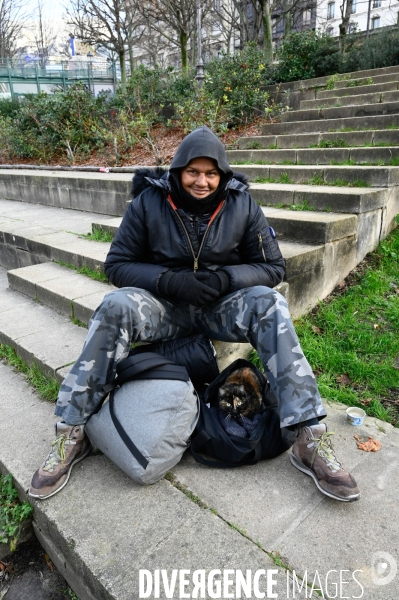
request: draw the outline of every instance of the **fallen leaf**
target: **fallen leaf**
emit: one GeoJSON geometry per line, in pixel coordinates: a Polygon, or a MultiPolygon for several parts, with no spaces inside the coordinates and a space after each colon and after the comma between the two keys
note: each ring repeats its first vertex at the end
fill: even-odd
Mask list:
{"type": "Polygon", "coordinates": [[[377,324],[375,324],[373,325],[374,329],[376,329],[380,326],[377,324]]]}
{"type": "Polygon", "coordinates": [[[343,280],[338,284],[338,288],[341,289],[345,287],[345,281],[343,280]]]}
{"type": "Polygon", "coordinates": [[[51,559],[48,555],[48,554],[44,553],[44,557],[46,561],[48,567],[52,572],[54,569],[51,559]]]}
{"type": "Polygon", "coordinates": [[[348,385],[352,382],[351,381],[350,377],[347,374],[343,374],[336,377],[336,381],[342,385],[348,385]]]}
{"type": "Polygon", "coordinates": [[[354,435],[358,449],[362,450],[366,452],[376,452],[380,450],[382,446],[381,442],[375,439],[371,436],[368,437],[368,440],[364,441],[360,440],[359,436],[358,435],[354,435]]]}
{"type": "Polygon", "coordinates": [[[321,334],[321,329],[315,326],[312,326],[312,329],[315,334],[321,334]]]}
{"type": "Polygon", "coordinates": [[[360,400],[360,403],[363,405],[369,405],[371,401],[371,398],[367,398],[363,400],[360,400]]]}

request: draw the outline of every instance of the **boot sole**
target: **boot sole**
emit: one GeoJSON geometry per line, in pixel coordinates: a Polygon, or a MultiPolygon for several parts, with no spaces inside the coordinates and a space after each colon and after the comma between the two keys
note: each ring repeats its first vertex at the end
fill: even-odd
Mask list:
{"type": "Polygon", "coordinates": [[[346,497],[345,498],[334,494],[328,491],[321,487],[318,480],[312,470],[305,466],[295,455],[291,453],[290,458],[292,464],[299,470],[306,474],[312,478],[317,488],[325,495],[339,501],[348,502],[352,502],[357,501],[360,497],[360,493],[352,496],[346,497]]]}
{"type": "Polygon", "coordinates": [[[28,489],[28,495],[33,498],[43,500],[48,498],[54,495],[60,491],[65,487],[69,480],[72,469],[75,465],[88,456],[92,451],[92,447],[90,443],[89,443],[88,447],[84,453],[72,462],[66,474],[66,478],[64,482],[56,489],[52,492],[46,495],[35,494],[30,492],[28,489]]]}

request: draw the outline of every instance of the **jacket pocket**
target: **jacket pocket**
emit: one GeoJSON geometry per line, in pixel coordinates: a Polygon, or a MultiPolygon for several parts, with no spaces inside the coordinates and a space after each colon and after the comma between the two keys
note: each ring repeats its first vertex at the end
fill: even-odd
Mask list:
{"type": "Polygon", "coordinates": [[[281,253],[277,241],[275,237],[274,231],[271,227],[267,227],[258,232],[258,248],[262,258],[265,263],[271,261],[281,258],[281,253]]]}

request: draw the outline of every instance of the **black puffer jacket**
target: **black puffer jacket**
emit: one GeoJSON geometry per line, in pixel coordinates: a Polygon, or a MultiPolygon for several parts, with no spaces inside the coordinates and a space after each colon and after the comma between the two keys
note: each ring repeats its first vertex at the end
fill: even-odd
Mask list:
{"type": "Polygon", "coordinates": [[[160,169],[145,169],[136,173],[133,179],[133,199],[126,211],[105,262],[105,272],[109,280],[117,287],[139,287],[159,296],[158,283],[161,275],[167,271],[194,271],[195,255],[198,259],[198,270],[223,270],[229,275],[229,293],[248,287],[259,285],[274,287],[284,278],[285,263],[274,235],[261,209],[253,200],[247,191],[246,177],[235,174],[227,186],[226,198],[211,221],[202,239],[201,248],[190,221],[182,210],[174,208],[168,199],[170,188],[168,173],[160,169]]]}

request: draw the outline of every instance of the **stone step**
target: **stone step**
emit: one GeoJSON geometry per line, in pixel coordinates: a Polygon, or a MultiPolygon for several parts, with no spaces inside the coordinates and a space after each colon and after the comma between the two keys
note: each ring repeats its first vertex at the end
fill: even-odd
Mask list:
{"type": "MultiPolygon", "coordinates": [[[[350,77],[342,80],[346,85],[349,80],[365,80],[370,77],[375,81],[377,77],[390,75],[386,81],[391,81],[395,80],[395,75],[399,73],[399,65],[389,67],[385,67],[354,72],[339,75],[343,77],[350,77]]],[[[321,88],[325,87],[331,76],[323,76],[317,78],[287,82],[278,84],[278,88],[282,91],[293,90],[313,90],[316,92],[321,88]]],[[[277,86],[273,85],[265,86],[268,91],[273,91],[277,86]]],[[[382,82],[377,80],[380,84],[382,82]]]]}
{"type": "Polygon", "coordinates": [[[110,243],[91,241],[80,236],[90,233],[93,219],[101,219],[105,222],[108,217],[95,213],[89,213],[6,200],[0,200],[0,263],[4,268],[11,269],[49,261],[68,263],[80,269],[84,264],[95,271],[102,271],[103,263],[109,248],[110,243]]]}
{"type": "Polygon", "coordinates": [[[278,135],[272,135],[245,137],[239,139],[238,142],[239,149],[243,150],[248,149],[274,149],[307,148],[311,146],[322,146],[329,143],[344,147],[357,147],[386,145],[399,146],[399,129],[383,129],[379,130],[340,132],[310,133],[278,135]]]}
{"type": "MultiPolygon", "coordinates": [[[[354,429],[345,420],[345,405],[325,401],[330,431],[336,431],[337,454],[356,479],[361,489],[361,522],[366,522],[368,534],[359,545],[359,524],[352,506],[340,507],[319,493],[311,481],[291,465],[288,454],[238,469],[211,469],[200,466],[187,453],[173,471],[175,481],[169,478],[147,487],[136,485],[103,455],[94,453],[73,468],[70,481],[64,490],[47,501],[33,501],[25,494],[33,473],[46,455],[54,436],[53,405],[40,400],[21,375],[16,373],[8,366],[0,363],[0,381],[3,392],[0,399],[0,469],[3,474],[11,473],[21,500],[30,500],[34,507],[34,529],[51,560],[81,600],[134,600],[146,594],[139,592],[139,571],[144,568],[153,574],[156,569],[165,569],[169,582],[175,569],[186,569],[177,578],[175,591],[167,596],[175,598],[201,596],[201,592],[193,592],[194,571],[207,581],[211,569],[216,569],[216,577],[208,588],[213,597],[233,597],[236,590],[234,573],[250,574],[250,588],[255,575],[260,574],[257,596],[306,599],[314,595],[310,589],[313,579],[324,582],[328,573],[328,589],[339,585],[340,579],[331,577],[331,564],[338,570],[368,564],[387,521],[397,522],[398,513],[397,492],[399,483],[395,460],[399,449],[398,430],[374,417],[366,417],[365,424],[355,430],[361,436],[372,436],[382,443],[383,452],[374,453],[359,452],[353,438],[354,429]],[[309,530],[317,531],[319,545],[309,550],[309,530]],[[226,584],[218,594],[214,592],[224,570],[226,584]],[[297,577],[295,590],[290,576],[282,564],[288,565],[297,577]],[[300,592],[301,579],[305,574],[308,582],[300,592]],[[267,510],[265,510],[265,482],[267,482],[267,510]],[[376,505],[382,518],[375,518],[376,505]],[[284,556],[284,563],[273,558],[284,556]],[[266,581],[278,583],[266,587],[266,581]],[[341,542],[345,530],[345,545],[341,542]]],[[[354,572],[355,586],[350,571],[344,582],[346,596],[355,597],[361,594],[368,600],[381,600],[381,592],[372,581],[368,570],[354,572]]],[[[395,527],[384,529],[386,548],[396,547],[397,535],[395,527]]],[[[384,588],[384,599],[391,600],[397,597],[397,586],[394,582],[384,588]]],[[[249,597],[252,592],[237,591],[237,595],[249,597]]],[[[37,596],[25,594],[24,598],[38,600],[37,596]]],[[[161,586],[160,598],[166,597],[161,586]]],[[[203,597],[211,597],[204,589],[203,597]]]]}
{"type": "Polygon", "coordinates": [[[355,73],[351,73],[351,77],[348,79],[340,79],[334,83],[334,88],[338,89],[354,87],[361,87],[364,85],[368,85],[371,83],[376,84],[380,83],[381,84],[399,80],[399,74],[395,72],[380,74],[374,72],[367,76],[355,73]],[[353,82],[357,82],[355,86],[353,82]],[[372,79],[372,82],[369,80],[372,79]]]}
{"type": "Polygon", "coordinates": [[[99,213],[107,215],[123,215],[130,196],[132,173],[124,173],[79,172],[18,169],[0,169],[0,198],[17,200],[27,203],[34,203],[63,208],[99,213]]]}
{"type": "Polygon", "coordinates": [[[361,117],[367,117],[385,115],[391,115],[399,113],[399,101],[394,102],[387,102],[371,104],[365,104],[361,106],[348,106],[325,108],[317,108],[305,110],[298,110],[285,112],[281,116],[281,122],[284,123],[325,119],[335,119],[333,120],[361,117]]]}
{"type": "Polygon", "coordinates": [[[227,151],[228,160],[235,165],[244,164],[316,165],[342,164],[350,162],[355,165],[368,164],[380,166],[382,165],[399,166],[399,146],[355,148],[317,148],[303,149],[245,150],[233,150],[227,151]]]}
{"type": "MultiPolygon", "coordinates": [[[[318,212],[313,210],[289,210],[279,207],[261,208],[269,223],[274,229],[279,240],[300,241],[304,243],[318,244],[338,240],[356,234],[357,228],[357,218],[352,214],[337,214],[330,212],[318,212]]],[[[251,194],[257,201],[266,186],[257,185],[251,186],[251,194]]],[[[111,233],[116,233],[118,227],[116,223],[112,226],[108,223],[104,224],[111,233]]],[[[283,203],[287,205],[293,204],[289,191],[287,191],[288,201],[283,203]]],[[[92,224],[94,228],[102,226],[101,222],[92,224]]],[[[276,199],[277,194],[272,192],[270,196],[276,199]]],[[[382,190],[381,202],[384,194],[386,190],[382,190]]],[[[281,204],[277,201],[272,204],[281,204]]],[[[373,204],[373,209],[378,207],[373,204]]]]}
{"type": "Polygon", "coordinates": [[[305,210],[301,211],[291,211],[280,208],[267,207],[263,208],[263,212],[268,220],[269,224],[274,228],[278,240],[282,243],[283,240],[289,240],[296,241],[300,240],[304,243],[317,244],[325,244],[329,242],[334,242],[357,235],[358,220],[356,215],[330,213],[305,210]]]}
{"type": "Polygon", "coordinates": [[[341,187],[350,187],[354,186],[359,187],[386,187],[399,185],[399,167],[377,166],[370,167],[366,166],[301,165],[244,165],[231,165],[234,170],[244,174],[255,183],[291,183],[295,184],[334,185],[341,187]]]}
{"type": "Polygon", "coordinates": [[[74,363],[80,354],[86,335],[85,329],[77,326],[68,318],[32,299],[16,293],[7,287],[7,278],[3,270],[1,270],[0,285],[0,342],[9,345],[15,349],[23,360],[29,364],[37,364],[41,371],[61,382],[69,371],[70,365],[74,363]]]}
{"type": "Polygon", "coordinates": [[[376,93],[381,93],[394,91],[399,89],[399,81],[395,80],[387,83],[381,83],[351,87],[327,90],[316,90],[316,99],[329,99],[333,97],[342,98],[342,97],[376,93]]]}
{"type": "MultiPolygon", "coordinates": [[[[321,211],[331,211],[348,214],[359,214],[374,211],[387,205],[389,199],[392,194],[392,190],[385,188],[366,188],[300,185],[268,183],[264,184],[251,184],[250,191],[253,198],[261,205],[278,206],[285,205],[288,209],[291,205],[300,206],[306,204],[309,209],[321,211]]],[[[289,211],[290,215],[296,211],[289,211]]]]}
{"type": "MultiPolygon", "coordinates": [[[[346,129],[351,131],[393,129],[399,128],[399,114],[372,115],[352,117],[342,117],[342,114],[337,114],[336,118],[333,117],[316,120],[309,120],[274,123],[267,124],[262,126],[262,135],[267,136],[271,135],[298,134],[320,133],[331,132],[338,132],[346,129]]],[[[328,109],[331,110],[341,111],[344,109],[328,109]]]]}
{"type": "Polygon", "coordinates": [[[300,102],[300,109],[305,110],[318,108],[351,106],[390,102],[397,102],[399,99],[399,91],[393,91],[389,92],[377,92],[365,94],[352,95],[322,99],[308,100],[304,100],[300,102]]]}
{"type": "Polygon", "coordinates": [[[85,325],[89,323],[90,317],[105,295],[116,288],[110,284],[94,280],[73,270],[51,262],[47,262],[10,270],[7,273],[10,289],[25,295],[62,314],[85,325]]]}

